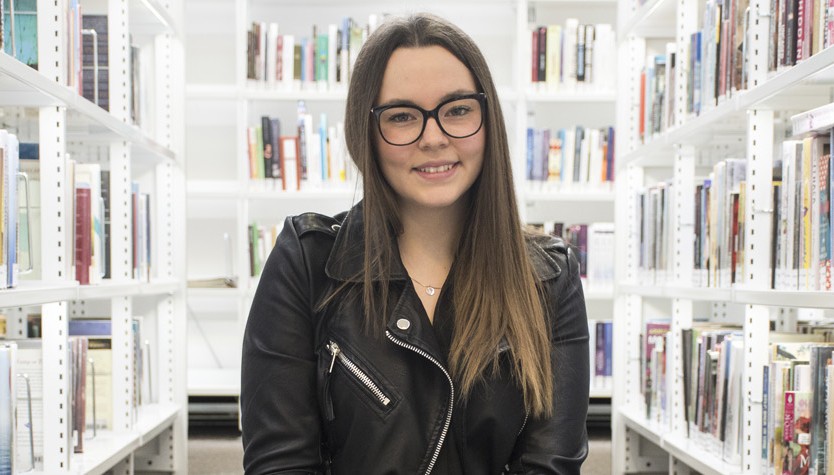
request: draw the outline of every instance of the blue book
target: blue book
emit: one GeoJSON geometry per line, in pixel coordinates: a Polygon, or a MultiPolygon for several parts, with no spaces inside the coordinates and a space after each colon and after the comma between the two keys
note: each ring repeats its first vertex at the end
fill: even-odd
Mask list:
{"type": "Polygon", "coordinates": [[[604,343],[605,357],[604,376],[612,376],[613,374],[612,360],[613,346],[613,322],[608,321],[604,322],[605,344],[604,343]]]}
{"type": "Polygon", "coordinates": [[[68,336],[112,336],[112,322],[108,319],[88,319],[70,319],[68,323],[68,336]]]}
{"type": "Polygon", "coordinates": [[[13,348],[8,346],[4,346],[0,348],[0,473],[7,474],[13,473],[14,422],[14,395],[12,381],[13,348]]]}

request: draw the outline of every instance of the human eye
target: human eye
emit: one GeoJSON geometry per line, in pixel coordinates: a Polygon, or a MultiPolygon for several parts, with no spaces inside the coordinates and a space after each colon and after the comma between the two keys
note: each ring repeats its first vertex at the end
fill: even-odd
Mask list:
{"type": "Polygon", "coordinates": [[[460,104],[454,104],[449,107],[446,112],[445,115],[449,117],[459,117],[464,116],[472,112],[472,107],[467,104],[462,103],[460,104]]]}
{"type": "Polygon", "coordinates": [[[383,121],[388,124],[395,125],[407,125],[418,120],[416,111],[410,108],[393,108],[385,111],[383,115],[383,121]]]}

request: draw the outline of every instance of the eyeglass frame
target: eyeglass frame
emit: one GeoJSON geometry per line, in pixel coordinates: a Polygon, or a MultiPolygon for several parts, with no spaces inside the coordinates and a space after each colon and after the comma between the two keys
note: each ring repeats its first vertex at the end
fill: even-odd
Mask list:
{"type": "Polygon", "coordinates": [[[434,118],[440,130],[448,137],[459,139],[470,137],[476,134],[483,128],[487,96],[482,92],[476,93],[457,95],[445,100],[440,103],[432,110],[426,110],[416,104],[406,103],[397,103],[374,107],[369,110],[374,115],[380,135],[385,142],[393,146],[407,146],[419,141],[425,131],[425,129],[429,118],[434,118]],[[380,117],[383,112],[389,109],[398,107],[408,107],[420,111],[422,115],[423,119],[421,131],[413,141],[403,144],[396,144],[391,142],[387,139],[382,131],[380,117]],[[473,98],[477,100],[481,108],[481,120],[479,125],[475,131],[470,134],[462,136],[454,136],[447,132],[443,126],[438,116],[439,109],[448,104],[448,103],[464,99],[471,99],[473,98]]]}

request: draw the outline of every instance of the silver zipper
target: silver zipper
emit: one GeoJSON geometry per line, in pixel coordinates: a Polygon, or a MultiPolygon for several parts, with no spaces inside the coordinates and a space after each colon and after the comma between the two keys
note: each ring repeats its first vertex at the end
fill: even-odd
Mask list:
{"type": "Polygon", "coordinates": [[[525,418],[521,427],[519,431],[518,432],[517,437],[519,437],[522,433],[526,426],[529,416],[529,411],[526,407],[525,409],[525,418]]]}
{"type": "Polygon", "coordinates": [[[337,359],[344,365],[346,369],[356,377],[378,400],[383,406],[387,406],[390,402],[390,400],[365,372],[364,372],[343,353],[337,343],[330,341],[326,347],[332,356],[329,372],[332,372],[335,363],[337,359]]]}
{"type": "Polygon", "coordinates": [[[387,338],[396,344],[412,351],[424,357],[441,369],[447,378],[450,386],[450,399],[445,423],[433,455],[425,473],[427,475],[431,473],[436,463],[444,441],[449,429],[454,405],[454,387],[452,379],[447,370],[434,358],[422,349],[399,340],[390,333],[390,331],[386,331],[387,338]]]}

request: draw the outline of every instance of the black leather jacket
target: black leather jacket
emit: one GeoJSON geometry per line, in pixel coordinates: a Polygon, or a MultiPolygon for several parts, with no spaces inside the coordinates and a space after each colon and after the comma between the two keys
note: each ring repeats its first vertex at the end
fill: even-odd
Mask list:
{"type": "MultiPolygon", "coordinates": [[[[576,258],[560,239],[546,238],[530,240],[527,247],[550,302],[554,388],[554,415],[546,420],[528,417],[520,390],[510,376],[507,345],[496,348],[501,354],[499,375],[488,375],[465,401],[461,401],[446,366],[447,356],[399,259],[394,265],[385,335],[374,336],[363,330],[361,299],[346,298],[318,312],[317,301],[336,285],[352,281],[362,268],[362,205],[355,206],[346,218],[307,214],[288,218],[265,267],[250,312],[243,342],[241,401],[245,469],[247,474],[410,474],[437,473],[496,474],[500,473],[555,474],[578,473],[587,453],[586,417],[588,408],[589,364],[587,318],[576,258]]],[[[452,310],[445,289],[435,309],[435,324],[452,310]]]]}

